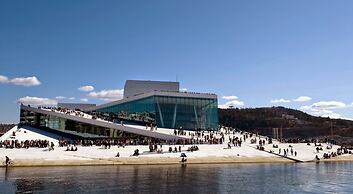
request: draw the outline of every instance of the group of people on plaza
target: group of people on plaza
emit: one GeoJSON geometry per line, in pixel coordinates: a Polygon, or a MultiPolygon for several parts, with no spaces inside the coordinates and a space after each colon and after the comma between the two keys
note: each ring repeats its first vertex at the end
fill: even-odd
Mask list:
{"type": "Polygon", "coordinates": [[[84,147],[93,146],[102,146],[106,149],[110,149],[112,145],[113,146],[124,147],[128,145],[147,145],[149,142],[146,140],[142,139],[130,138],[132,139],[127,138],[113,139],[109,138],[97,139],[80,139],[74,140],[68,141],[70,140],[65,140],[64,138],[60,138],[59,141],[59,147],[65,147],[72,144],[75,145],[86,146],[84,147]]]}
{"type": "Polygon", "coordinates": [[[67,149],[64,151],[77,151],[78,150],[77,146],[67,146],[67,149]]]}
{"type": "Polygon", "coordinates": [[[282,143],[306,143],[310,145],[311,144],[316,144],[325,143],[334,144],[335,142],[327,138],[318,139],[314,138],[283,138],[278,140],[282,143]]]}
{"type": "Polygon", "coordinates": [[[49,151],[54,150],[54,143],[47,140],[27,140],[23,141],[15,140],[6,140],[4,141],[0,141],[0,148],[14,149],[15,148],[49,148],[49,151]]]}
{"type": "MultiPolygon", "coordinates": [[[[150,152],[163,153],[163,144],[150,144],[149,146],[149,150],[150,152]]],[[[182,151],[182,146],[180,145],[178,146],[174,146],[174,149],[173,146],[169,146],[168,148],[168,152],[171,153],[183,152],[182,151]]],[[[195,145],[194,145],[190,147],[188,147],[186,151],[192,152],[194,151],[198,151],[199,149],[199,147],[195,145]]]]}
{"type": "Polygon", "coordinates": [[[235,147],[241,147],[243,141],[241,136],[240,138],[238,137],[234,137],[236,136],[230,137],[229,135],[229,138],[228,147],[226,148],[231,149],[232,145],[235,147]]]}
{"type": "Polygon", "coordinates": [[[149,151],[152,152],[163,153],[163,149],[162,148],[163,144],[159,144],[153,143],[155,144],[151,143],[149,146],[149,151]]]}
{"type": "Polygon", "coordinates": [[[84,113],[80,112],[82,111],[77,110],[73,110],[65,108],[57,107],[52,107],[41,106],[37,107],[40,109],[44,109],[49,110],[53,112],[57,112],[62,113],[67,115],[71,115],[74,114],[76,116],[84,117],[84,113]]]}
{"type": "MultiPolygon", "coordinates": [[[[182,146],[187,145],[193,145],[184,151],[194,152],[199,150],[198,144],[222,144],[226,142],[226,136],[228,141],[226,145],[228,149],[235,147],[241,147],[246,141],[257,145],[257,149],[265,151],[265,145],[272,144],[272,138],[261,136],[255,133],[241,132],[235,129],[227,128],[221,131],[187,131],[181,128],[179,129],[174,129],[174,135],[183,136],[188,136],[190,139],[175,141],[164,141],[152,140],[148,138],[132,136],[124,136],[124,138],[116,139],[107,138],[105,139],[89,139],[69,140],[62,138],[58,138],[59,147],[66,147],[66,151],[78,151],[77,146],[98,146],[108,150],[113,146],[124,147],[128,145],[149,145],[149,151],[151,152],[164,153],[162,148],[163,144],[169,148],[165,152],[173,153],[182,152],[182,146]],[[236,137],[236,132],[240,132],[238,134],[236,137]]],[[[25,141],[13,140],[0,141],[0,148],[49,148],[49,151],[54,150],[54,143],[47,140],[26,140],[25,141]]],[[[315,144],[317,152],[322,150],[321,142],[325,142],[325,140],[321,141],[313,139],[305,139],[294,138],[290,139],[280,139],[280,143],[301,143],[306,142],[308,145],[315,144]]],[[[278,155],[289,156],[293,156],[297,157],[298,153],[290,144],[288,148],[279,148],[278,145],[273,144],[273,148],[278,148],[278,155]]],[[[43,108],[66,114],[74,114],[77,116],[85,117],[86,115],[80,111],[58,108],[53,108],[43,107],[43,108]]],[[[342,148],[341,150],[337,150],[337,152],[325,153],[323,158],[327,159],[348,152],[347,149],[342,148]]],[[[157,126],[150,124],[146,124],[146,129],[157,130],[157,126]]],[[[139,151],[137,148],[131,156],[136,156],[140,155],[139,151]]],[[[118,152],[115,157],[120,157],[120,153],[118,152]]]]}
{"type": "Polygon", "coordinates": [[[225,140],[225,133],[216,131],[198,131],[200,130],[186,132],[185,130],[181,129],[174,129],[174,135],[185,136],[191,137],[190,138],[190,139],[185,141],[183,144],[223,144],[223,143],[225,140]]]}
{"type": "Polygon", "coordinates": [[[289,156],[290,153],[291,156],[295,156],[296,158],[297,154],[297,151],[294,151],[292,146],[290,145],[289,144],[290,148],[291,149],[287,148],[288,149],[283,149],[283,154],[282,152],[282,149],[280,148],[279,147],[278,153],[279,155],[284,154],[282,155],[286,157],[289,156]]]}
{"type": "MultiPolygon", "coordinates": [[[[278,155],[281,155],[285,157],[291,156],[295,156],[296,157],[298,153],[294,150],[292,145],[287,146],[290,148],[278,148],[280,147],[276,144],[274,144],[273,143],[272,148],[278,149],[278,155]]],[[[264,139],[259,138],[259,140],[256,138],[251,139],[251,143],[253,144],[257,144],[258,141],[257,150],[258,149],[262,151],[265,151],[265,147],[266,143],[268,144],[272,144],[272,138],[267,138],[267,137],[264,139]]],[[[269,150],[270,153],[276,153],[272,150],[269,150]]]]}
{"type": "MultiPolygon", "coordinates": [[[[18,148],[27,148],[27,149],[31,147],[38,148],[45,148],[49,147],[49,151],[54,149],[54,143],[47,140],[35,139],[37,140],[27,140],[21,141],[14,139],[10,140],[8,140],[0,141],[0,148],[5,148],[9,149],[18,148]]],[[[14,138],[16,137],[16,133],[14,130],[12,133],[12,138],[14,138]]],[[[24,131],[25,133],[27,132],[25,131],[24,131]]]]}

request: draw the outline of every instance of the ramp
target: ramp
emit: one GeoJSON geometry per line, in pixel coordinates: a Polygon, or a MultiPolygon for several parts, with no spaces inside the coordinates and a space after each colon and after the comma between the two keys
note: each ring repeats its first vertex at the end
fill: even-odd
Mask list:
{"type": "Polygon", "coordinates": [[[162,133],[154,131],[146,130],[129,126],[125,126],[118,124],[106,121],[98,120],[91,119],[78,116],[70,115],[53,111],[25,106],[21,105],[21,109],[29,111],[46,115],[49,115],[57,117],[74,121],[82,123],[101,127],[120,130],[121,131],[130,133],[159,139],[171,141],[183,140],[187,140],[188,138],[178,136],[169,134],[162,133]]]}

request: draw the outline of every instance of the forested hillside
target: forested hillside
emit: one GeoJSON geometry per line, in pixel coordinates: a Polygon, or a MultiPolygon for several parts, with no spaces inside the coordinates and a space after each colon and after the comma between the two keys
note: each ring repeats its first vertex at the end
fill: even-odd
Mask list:
{"type": "Polygon", "coordinates": [[[282,107],[270,107],[268,108],[257,108],[235,109],[219,109],[219,121],[221,125],[236,127],[240,129],[265,135],[272,135],[273,131],[273,128],[278,128],[283,130],[283,138],[318,138],[331,137],[331,133],[332,131],[333,138],[340,143],[353,144],[353,121],[338,119],[325,118],[312,116],[301,111],[282,107]]]}

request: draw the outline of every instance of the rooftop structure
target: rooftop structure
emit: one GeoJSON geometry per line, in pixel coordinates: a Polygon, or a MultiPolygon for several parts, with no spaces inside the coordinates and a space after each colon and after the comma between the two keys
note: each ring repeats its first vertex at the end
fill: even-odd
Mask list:
{"type": "Polygon", "coordinates": [[[179,82],[140,81],[134,80],[128,80],[125,85],[124,98],[121,100],[116,101],[90,108],[89,111],[94,111],[112,114],[118,118],[130,121],[136,121],[144,124],[149,123],[164,128],[195,130],[201,129],[204,130],[216,130],[218,127],[218,110],[217,95],[207,93],[185,92],[179,92],[179,82]]]}
{"type": "Polygon", "coordinates": [[[134,80],[128,80],[125,82],[124,91],[124,98],[128,98],[133,96],[142,94],[147,93],[153,91],[165,91],[178,92],[179,90],[179,82],[159,81],[154,81],[134,80]]]}

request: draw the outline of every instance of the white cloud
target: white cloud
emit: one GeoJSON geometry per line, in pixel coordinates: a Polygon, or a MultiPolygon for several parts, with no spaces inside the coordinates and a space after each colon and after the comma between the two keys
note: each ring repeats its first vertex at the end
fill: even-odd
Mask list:
{"type": "Polygon", "coordinates": [[[221,109],[227,109],[231,107],[224,105],[226,104],[218,104],[218,108],[221,109]]]}
{"type": "Polygon", "coordinates": [[[276,104],[279,103],[289,103],[292,101],[288,100],[282,98],[280,99],[275,99],[270,101],[270,103],[276,104]]]}
{"type": "Polygon", "coordinates": [[[244,106],[244,102],[243,101],[233,100],[231,101],[229,101],[225,103],[225,105],[230,106],[236,106],[234,107],[244,106]]]}
{"type": "Polygon", "coordinates": [[[8,83],[9,81],[8,77],[1,75],[0,76],[0,83],[8,83]]]}
{"type": "Polygon", "coordinates": [[[310,106],[311,108],[318,109],[332,109],[345,108],[347,105],[345,103],[337,101],[322,101],[315,103],[310,106]]]}
{"type": "Polygon", "coordinates": [[[69,97],[61,96],[56,96],[55,99],[60,100],[64,100],[65,99],[70,100],[74,100],[77,98],[73,97],[69,97]]]}
{"type": "Polygon", "coordinates": [[[37,105],[35,106],[42,105],[56,105],[57,103],[57,101],[52,99],[46,98],[35,97],[25,96],[27,97],[23,97],[19,99],[18,98],[18,103],[20,103],[26,105],[37,105]]]}
{"type": "Polygon", "coordinates": [[[337,101],[321,101],[319,102],[311,104],[313,105],[306,106],[302,106],[301,109],[312,115],[317,116],[324,117],[328,117],[338,119],[344,119],[353,120],[350,118],[348,118],[341,115],[331,110],[335,109],[339,109],[349,107],[345,103],[337,101]]]}
{"type": "Polygon", "coordinates": [[[36,86],[41,84],[41,82],[34,76],[30,77],[25,77],[15,78],[11,80],[10,79],[10,83],[14,84],[15,85],[25,86],[27,87],[32,86],[36,86]]]}
{"type": "Polygon", "coordinates": [[[319,102],[311,104],[313,105],[302,106],[301,109],[303,110],[315,112],[319,112],[321,111],[326,112],[331,109],[336,109],[348,107],[345,103],[337,101],[321,101],[319,102]]]}
{"type": "Polygon", "coordinates": [[[222,99],[229,100],[236,100],[239,98],[236,96],[222,96],[222,99]]]}
{"type": "Polygon", "coordinates": [[[83,102],[88,102],[88,99],[87,98],[86,98],[79,99],[83,102]]]}
{"type": "Polygon", "coordinates": [[[341,116],[340,114],[336,113],[332,112],[334,111],[328,110],[312,109],[310,109],[310,114],[314,115],[315,116],[325,117],[336,118],[340,118],[341,116]]]}
{"type": "Polygon", "coordinates": [[[338,113],[331,111],[333,110],[318,109],[314,109],[307,106],[303,107],[302,106],[302,110],[306,111],[307,113],[312,115],[315,116],[323,117],[327,117],[335,119],[340,119],[353,120],[352,118],[345,117],[341,115],[338,113]]]}
{"type": "Polygon", "coordinates": [[[218,105],[218,108],[225,109],[233,107],[242,107],[244,106],[244,102],[243,101],[235,100],[231,100],[233,101],[229,101],[224,104],[222,104],[218,105]]]}
{"type": "Polygon", "coordinates": [[[56,96],[55,99],[61,100],[66,98],[67,97],[61,96],[56,96]]]}
{"type": "Polygon", "coordinates": [[[79,88],[78,89],[78,90],[86,92],[90,92],[94,90],[94,87],[89,85],[85,85],[87,86],[83,86],[79,88]]]}
{"type": "Polygon", "coordinates": [[[109,101],[118,100],[123,98],[123,89],[119,89],[115,90],[104,90],[97,92],[91,92],[87,95],[93,98],[97,98],[101,100],[109,101]]]}
{"type": "Polygon", "coordinates": [[[293,99],[293,101],[298,102],[304,102],[312,100],[312,98],[308,96],[301,96],[295,99],[293,99]]]}
{"type": "Polygon", "coordinates": [[[23,86],[27,87],[40,85],[41,83],[35,76],[29,77],[21,77],[10,79],[8,77],[1,75],[0,76],[0,83],[9,84],[17,85],[22,86],[23,86]]]}
{"type": "Polygon", "coordinates": [[[180,92],[187,92],[187,88],[182,88],[181,87],[180,92]]]}
{"type": "Polygon", "coordinates": [[[233,107],[242,107],[244,106],[244,102],[240,100],[239,99],[237,96],[231,95],[233,96],[222,96],[222,100],[223,99],[227,101],[223,104],[219,104],[218,108],[225,109],[233,107]]]}

